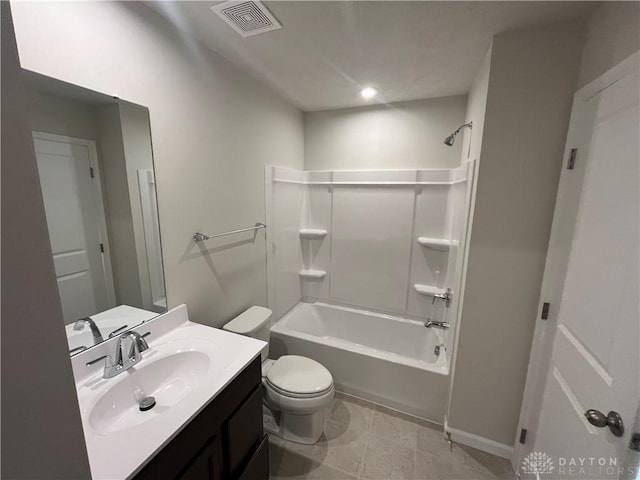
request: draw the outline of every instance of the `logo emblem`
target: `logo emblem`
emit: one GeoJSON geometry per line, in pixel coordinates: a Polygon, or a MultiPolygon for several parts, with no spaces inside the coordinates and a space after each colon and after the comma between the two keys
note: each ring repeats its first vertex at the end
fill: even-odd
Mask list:
{"type": "Polygon", "coordinates": [[[550,456],[544,452],[530,452],[524,459],[522,463],[521,470],[527,474],[551,474],[554,470],[554,464],[550,456]]]}

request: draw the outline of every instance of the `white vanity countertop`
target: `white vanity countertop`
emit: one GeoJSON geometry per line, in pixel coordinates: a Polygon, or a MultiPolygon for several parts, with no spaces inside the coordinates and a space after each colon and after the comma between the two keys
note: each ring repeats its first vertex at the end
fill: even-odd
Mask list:
{"type": "Polygon", "coordinates": [[[110,379],[102,379],[103,362],[87,368],[88,361],[115,350],[115,338],[73,357],[72,361],[92,477],[96,480],[130,479],[172,439],[253,360],[260,355],[264,342],[188,321],[186,306],[180,306],[135,328],[141,334],[152,332],[146,339],[151,347],[142,354],[143,360],[128,370],[110,379]],[[121,414],[113,414],[122,404],[131,405],[139,394],[139,387],[153,384],[161,387],[156,395],[157,405],[147,412],[141,412],[135,408],[124,408],[121,414]]]}

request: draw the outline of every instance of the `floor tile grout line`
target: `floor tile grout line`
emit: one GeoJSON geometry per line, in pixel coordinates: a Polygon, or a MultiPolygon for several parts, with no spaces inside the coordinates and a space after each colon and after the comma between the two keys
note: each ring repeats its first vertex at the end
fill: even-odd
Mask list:
{"type": "Polygon", "coordinates": [[[367,430],[366,436],[365,449],[364,447],[363,452],[361,456],[359,465],[358,470],[358,477],[357,475],[358,480],[362,480],[362,476],[364,468],[364,462],[369,444],[371,433],[367,430]]]}
{"type": "Polygon", "coordinates": [[[324,462],[319,462],[317,461],[315,462],[321,465],[324,465],[328,467],[346,475],[357,480],[357,477],[353,474],[346,471],[342,469],[328,464],[324,464],[324,462]]]}
{"type": "Polygon", "coordinates": [[[402,442],[379,434],[372,431],[368,432],[372,436],[374,436],[379,439],[392,444],[394,446],[412,450],[418,450],[416,449],[411,447],[407,447],[407,445],[402,442]]]}
{"type": "Polygon", "coordinates": [[[361,455],[358,468],[358,480],[361,480],[364,467],[364,461],[369,444],[370,435],[371,431],[371,427],[374,411],[374,409],[369,409],[371,410],[368,414],[365,430],[365,446],[361,455]]]}
{"type": "Polygon", "coordinates": [[[418,441],[418,431],[416,431],[416,437],[414,446],[413,471],[413,480],[417,479],[417,461],[418,441]]]}

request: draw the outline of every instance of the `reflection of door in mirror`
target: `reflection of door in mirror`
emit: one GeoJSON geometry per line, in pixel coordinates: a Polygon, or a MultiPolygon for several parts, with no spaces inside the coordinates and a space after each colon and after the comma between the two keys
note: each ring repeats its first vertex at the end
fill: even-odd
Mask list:
{"type": "Polygon", "coordinates": [[[76,320],[116,306],[112,274],[110,264],[106,224],[96,147],[93,141],[38,132],[34,132],[33,137],[54,263],[65,322],[70,323],[76,320]]]}
{"type": "Polygon", "coordinates": [[[24,71],[25,79],[30,88],[28,119],[32,130],[47,222],[70,352],[75,353],[122,333],[166,310],[166,300],[148,108],[30,72],[24,71]]]}

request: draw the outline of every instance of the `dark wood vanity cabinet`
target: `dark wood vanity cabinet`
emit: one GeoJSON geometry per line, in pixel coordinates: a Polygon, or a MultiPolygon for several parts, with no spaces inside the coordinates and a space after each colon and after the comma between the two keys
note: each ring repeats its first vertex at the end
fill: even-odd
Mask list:
{"type": "Polygon", "coordinates": [[[214,399],[133,478],[139,480],[269,480],[269,461],[267,436],[263,434],[262,409],[261,365],[259,356],[250,364],[214,399]]]}

